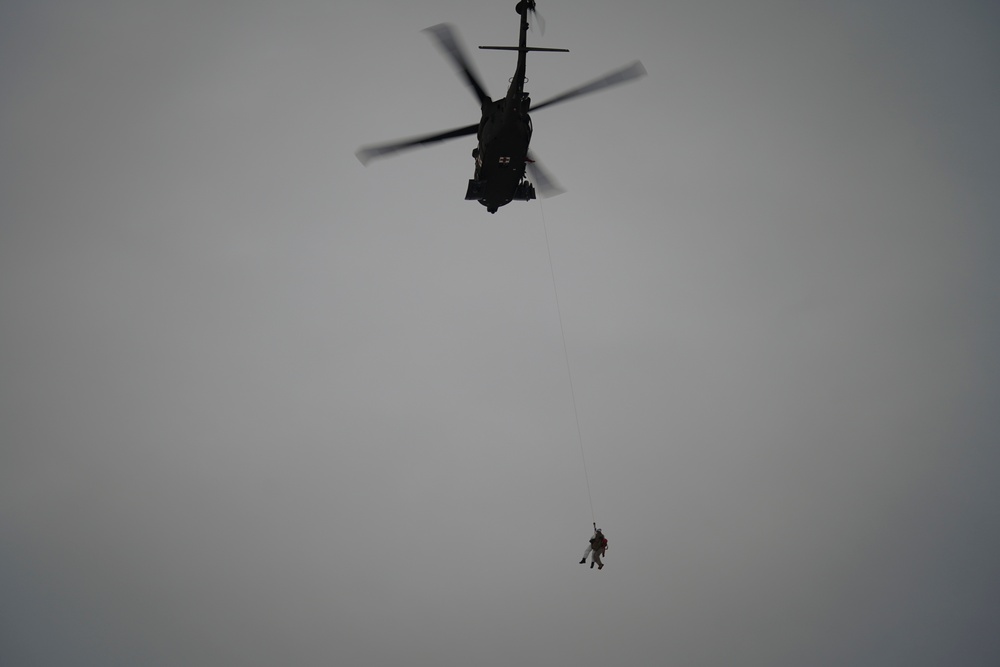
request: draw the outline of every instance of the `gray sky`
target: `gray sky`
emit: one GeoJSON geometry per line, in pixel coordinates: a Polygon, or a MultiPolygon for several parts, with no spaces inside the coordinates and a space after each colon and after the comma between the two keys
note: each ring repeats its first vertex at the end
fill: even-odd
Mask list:
{"type": "MultiPolygon", "coordinates": [[[[0,379],[0,661],[5,665],[411,665],[991,665],[1000,662],[999,356],[1000,13],[992,2],[539,1],[548,29],[531,43],[572,51],[528,57],[529,90],[538,101],[639,57],[650,73],[644,80],[536,114],[533,148],[568,192],[543,203],[512,203],[493,216],[462,197],[473,168],[470,137],[361,167],[353,153],[360,145],[475,123],[478,105],[420,29],[452,21],[468,45],[515,43],[513,2],[443,0],[340,2],[57,2],[0,4],[0,379]],[[542,221],[548,233],[596,518],[612,544],[602,573],[578,565],[592,521],[542,221]]],[[[472,52],[490,94],[500,96],[515,65],[512,54],[472,52]]]]}

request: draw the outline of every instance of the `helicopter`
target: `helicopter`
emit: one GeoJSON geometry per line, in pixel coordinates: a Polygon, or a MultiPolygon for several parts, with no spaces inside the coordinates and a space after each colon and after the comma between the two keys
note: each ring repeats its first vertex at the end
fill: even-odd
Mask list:
{"type": "Polygon", "coordinates": [[[513,200],[526,201],[535,199],[535,184],[545,197],[563,192],[528,150],[533,130],[529,110],[534,111],[612,86],[642,77],[646,72],[642,64],[638,61],[555,96],[537,105],[532,105],[529,94],[524,91],[527,52],[568,52],[568,49],[529,47],[526,42],[530,14],[541,32],[545,25],[536,8],[536,0],[520,0],[515,7],[520,19],[519,46],[479,46],[480,49],[517,51],[516,68],[505,97],[494,100],[488,95],[459,41],[456,31],[449,24],[438,24],[425,30],[452,61],[480,104],[481,118],[478,123],[430,135],[360,148],[355,154],[364,165],[371,159],[446,140],[476,134],[479,143],[472,152],[475,163],[474,177],[469,180],[465,199],[478,201],[492,214],[513,200]],[[534,182],[534,186],[525,176],[526,169],[534,182]]]}

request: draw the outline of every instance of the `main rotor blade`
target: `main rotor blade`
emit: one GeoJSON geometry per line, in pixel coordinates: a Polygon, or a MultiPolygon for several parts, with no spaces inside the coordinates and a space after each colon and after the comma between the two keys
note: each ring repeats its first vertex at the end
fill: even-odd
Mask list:
{"type": "Polygon", "coordinates": [[[535,155],[529,152],[527,158],[526,167],[532,182],[543,197],[552,197],[562,193],[565,191],[548,173],[542,166],[535,155]]]}
{"type": "Polygon", "coordinates": [[[442,23],[425,29],[424,31],[429,33],[436,38],[441,48],[453,61],[478,99],[480,107],[492,101],[486,92],[473,68],[469,59],[459,41],[457,34],[449,24],[442,23]]]}
{"type": "Polygon", "coordinates": [[[581,86],[577,87],[539,104],[531,106],[531,112],[537,111],[545,107],[560,103],[576,97],[598,91],[604,88],[627,82],[642,77],[647,73],[640,60],[635,62],[621,69],[610,73],[581,86]]]}
{"type": "Polygon", "coordinates": [[[364,147],[360,148],[355,154],[363,164],[367,164],[371,159],[388,155],[405,150],[454,138],[475,134],[478,130],[478,123],[471,125],[436,134],[388,143],[364,147]]]}

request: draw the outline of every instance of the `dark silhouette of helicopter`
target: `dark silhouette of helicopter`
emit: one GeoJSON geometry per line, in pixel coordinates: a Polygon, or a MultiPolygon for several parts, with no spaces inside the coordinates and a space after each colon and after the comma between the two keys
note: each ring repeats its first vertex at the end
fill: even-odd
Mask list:
{"type": "Polygon", "coordinates": [[[527,201],[535,198],[535,188],[525,177],[526,168],[543,195],[556,195],[562,191],[541,167],[528,150],[532,132],[529,110],[534,111],[643,76],[646,72],[642,64],[638,61],[533,106],[528,94],[524,92],[526,55],[529,51],[564,52],[568,49],[527,47],[528,13],[532,14],[540,30],[545,26],[536,10],[535,0],[520,0],[515,8],[520,17],[519,46],[479,46],[480,49],[510,50],[518,52],[516,69],[505,97],[493,101],[480,82],[452,27],[444,23],[425,29],[453,61],[480,103],[482,116],[479,123],[431,135],[361,148],[355,153],[363,164],[374,158],[449,139],[476,134],[479,144],[472,152],[476,162],[474,177],[469,182],[465,200],[478,200],[491,213],[513,200],[527,201]]]}

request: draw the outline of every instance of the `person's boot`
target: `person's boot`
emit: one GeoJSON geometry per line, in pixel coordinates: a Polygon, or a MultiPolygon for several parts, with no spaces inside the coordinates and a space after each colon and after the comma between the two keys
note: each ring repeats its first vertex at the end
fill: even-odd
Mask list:
{"type": "Polygon", "coordinates": [[[584,564],[586,560],[585,556],[584,558],[579,561],[580,564],[584,564]]]}
{"type": "Polygon", "coordinates": [[[599,570],[603,569],[603,563],[599,565],[598,564],[598,568],[599,570]]]}
{"type": "Polygon", "coordinates": [[[590,567],[592,570],[595,564],[594,562],[591,562],[590,567]]]}

